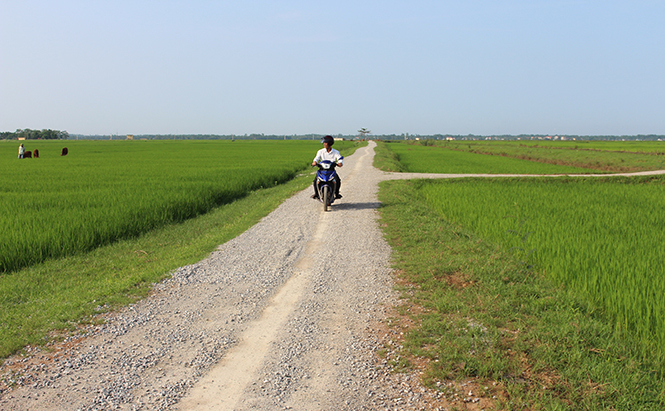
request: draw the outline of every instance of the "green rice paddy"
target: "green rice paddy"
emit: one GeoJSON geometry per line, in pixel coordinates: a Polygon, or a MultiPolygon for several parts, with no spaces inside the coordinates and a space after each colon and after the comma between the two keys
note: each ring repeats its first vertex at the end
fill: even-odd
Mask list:
{"type": "Polygon", "coordinates": [[[650,141],[573,141],[521,140],[523,141],[438,141],[434,142],[435,146],[453,150],[481,154],[486,154],[536,162],[585,168],[587,173],[607,172],[626,172],[665,169],[665,142],[650,141]]]}
{"type": "MultiPolygon", "coordinates": [[[[528,267],[544,275],[589,300],[594,308],[614,321],[616,329],[636,333],[649,346],[664,354],[665,336],[665,259],[662,246],[665,242],[665,220],[662,211],[665,206],[665,177],[599,177],[585,178],[527,178],[461,179],[424,182],[419,190],[442,217],[510,250],[528,267]]],[[[593,170],[522,160],[513,156],[525,148],[538,150],[550,160],[561,152],[567,152],[570,158],[595,154],[606,169],[621,168],[628,161],[641,158],[653,159],[655,166],[661,160],[662,142],[517,142],[453,141],[430,144],[399,143],[385,144],[404,171],[428,173],[508,173],[512,174],[587,173],[593,170]],[[602,151],[576,150],[574,143],[602,151]],[[474,152],[453,150],[466,144],[474,152]],[[478,154],[490,150],[494,155],[478,154]]]]}
{"type": "Polygon", "coordinates": [[[385,145],[393,153],[403,169],[394,171],[400,171],[426,173],[453,173],[457,174],[466,173],[499,174],[509,173],[514,174],[568,174],[589,173],[590,170],[578,167],[550,164],[509,157],[491,156],[469,152],[452,150],[438,146],[426,146],[418,144],[391,143],[385,145]]]}
{"type": "Polygon", "coordinates": [[[635,178],[539,179],[444,180],[423,183],[421,191],[427,200],[446,220],[463,225],[481,237],[502,245],[528,268],[543,274],[588,300],[595,309],[607,315],[615,324],[617,329],[638,334],[647,344],[660,350],[665,346],[665,251],[665,217],[662,212],[665,207],[665,177],[639,177],[635,178]]]}
{"type": "Polygon", "coordinates": [[[85,252],[121,239],[133,237],[170,223],[183,221],[209,211],[214,207],[237,199],[256,189],[281,184],[307,168],[320,144],[316,141],[216,141],[26,141],[26,150],[40,149],[40,158],[17,160],[17,144],[0,144],[0,230],[0,273],[15,270],[50,259],[85,252]],[[60,149],[68,146],[69,155],[60,157],[60,149]]]}
{"type": "MultiPolygon", "coordinates": [[[[661,410],[665,401],[665,269],[663,262],[665,186],[664,176],[614,177],[597,175],[586,177],[551,177],[463,178],[383,182],[380,193],[383,230],[395,253],[394,265],[402,282],[404,305],[399,307],[404,336],[397,366],[406,367],[413,360],[427,364],[422,376],[426,384],[473,379],[496,399],[495,409],[592,410],[600,409],[661,410]]],[[[594,142],[593,146],[570,146],[571,142],[455,142],[433,142],[381,144],[374,164],[390,171],[442,172],[464,174],[507,168],[503,173],[536,174],[510,166],[517,160],[555,165],[579,165],[586,169],[579,174],[665,169],[658,142],[630,146],[624,142],[594,142]],[[455,164],[454,171],[448,170],[441,163],[455,164]]]]}
{"type": "Polygon", "coordinates": [[[636,153],[647,153],[665,155],[665,142],[661,141],[600,141],[572,140],[559,141],[547,140],[520,140],[518,141],[496,141],[478,142],[483,145],[500,146],[502,145],[507,147],[512,146],[534,147],[558,149],[589,150],[593,150],[613,152],[636,153]]]}

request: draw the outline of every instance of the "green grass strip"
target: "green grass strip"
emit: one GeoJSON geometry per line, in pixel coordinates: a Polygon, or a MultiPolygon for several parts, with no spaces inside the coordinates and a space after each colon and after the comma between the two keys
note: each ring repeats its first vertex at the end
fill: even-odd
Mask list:
{"type": "Polygon", "coordinates": [[[627,333],[617,333],[611,322],[581,299],[556,286],[540,273],[528,268],[499,245],[485,240],[461,225],[445,220],[420,192],[423,180],[383,182],[380,191],[382,225],[387,239],[394,251],[393,264],[407,285],[403,290],[403,297],[411,304],[422,308],[409,311],[417,325],[407,331],[403,355],[425,359],[430,363],[423,380],[434,387],[435,382],[474,377],[489,387],[487,395],[497,395],[498,408],[509,410],[596,410],[600,409],[645,410],[663,409],[665,405],[665,385],[659,363],[645,356],[640,340],[627,333]]]}

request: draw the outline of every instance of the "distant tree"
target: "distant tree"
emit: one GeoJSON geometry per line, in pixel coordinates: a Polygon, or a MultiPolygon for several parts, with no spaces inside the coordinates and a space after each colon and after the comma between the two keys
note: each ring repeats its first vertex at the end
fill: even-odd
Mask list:
{"type": "Polygon", "coordinates": [[[52,129],[34,130],[29,129],[18,129],[14,132],[5,132],[1,133],[2,138],[12,139],[25,138],[26,140],[39,139],[68,139],[69,135],[67,131],[51,130],[52,129]]]}
{"type": "Polygon", "coordinates": [[[366,128],[360,128],[362,129],[358,130],[359,136],[363,138],[364,139],[366,135],[371,133],[371,130],[367,130],[366,128]]]}

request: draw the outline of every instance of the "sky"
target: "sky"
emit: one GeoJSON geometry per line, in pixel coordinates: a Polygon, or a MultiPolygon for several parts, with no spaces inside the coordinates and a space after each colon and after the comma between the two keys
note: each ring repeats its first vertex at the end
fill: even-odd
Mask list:
{"type": "Polygon", "coordinates": [[[64,130],[72,134],[309,134],[354,134],[363,127],[375,134],[471,134],[482,135],[525,134],[612,135],[665,134],[665,1],[565,0],[310,1],[99,0],[0,0],[0,132],[26,128],[64,130]]]}

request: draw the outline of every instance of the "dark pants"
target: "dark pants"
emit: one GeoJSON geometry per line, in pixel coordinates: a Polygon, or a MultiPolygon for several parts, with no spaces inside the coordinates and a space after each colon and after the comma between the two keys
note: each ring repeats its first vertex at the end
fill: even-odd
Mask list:
{"type": "MultiPolygon", "coordinates": [[[[338,196],[341,185],[341,180],[338,174],[336,174],[335,177],[336,185],[335,196],[338,196]]],[[[318,196],[318,193],[316,185],[317,179],[315,176],[313,183],[314,195],[318,196]]]]}

